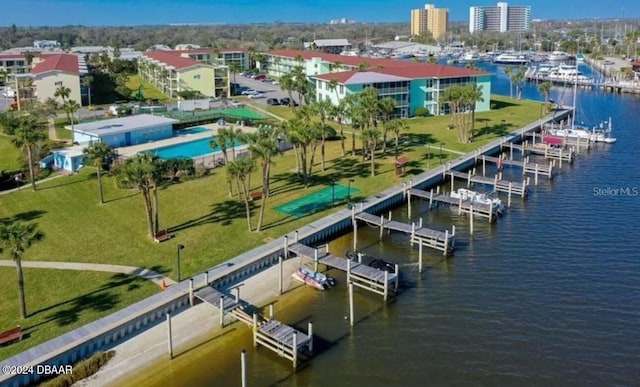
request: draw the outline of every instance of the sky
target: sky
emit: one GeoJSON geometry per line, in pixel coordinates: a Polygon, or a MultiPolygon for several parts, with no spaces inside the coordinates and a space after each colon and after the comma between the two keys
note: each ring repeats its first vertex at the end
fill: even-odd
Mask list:
{"type": "MultiPolygon", "coordinates": [[[[0,26],[44,26],[76,25],[97,26],[166,24],[179,23],[224,23],[228,24],[286,22],[327,22],[332,19],[344,18],[353,19],[357,22],[409,22],[411,9],[424,7],[424,2],[412,0],[184,0],[0,0],[0,26]]],[[[507,3],[514,5],[531,5],[532,19],[640,18],[640,0],[519,0],[507,3]]],[[[468,21],[469,6],[495,5],[497,1],[459,0],[429,1],[439,8],[449,8],[449,21],[468,21]]]]}

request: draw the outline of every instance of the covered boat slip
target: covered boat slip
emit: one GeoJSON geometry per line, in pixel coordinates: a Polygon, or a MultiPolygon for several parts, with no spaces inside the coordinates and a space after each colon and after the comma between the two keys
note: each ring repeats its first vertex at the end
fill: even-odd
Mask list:
{"type": "Polygon", "coordinates": [[[470,200],[463,200],[462,196],[457,199],[447,194],[434,193],[432,189],[430,192],[411,188],[406,191],[407,195],[407,199],[409,216],[411,216],[411,197],[414,196],[420,198],[429,200],[429,205],[428,209],[431,210],[435,201],[435,204],[442,203],[458,207],[458,214],[464,213],[487,218],[491,222],[496,221],[499,211],[499,207],[488,204],[481,203],[470,200]]]}
{"type": "Polygon", "coordinates": [[[347,273],[347,281],[354,285],[381,295],[387,300],[391,284],[393,284],[393,290],[397,293],[399,279],[398,264],[394,273],[389,273],[388,271],[377,269],[349,259],[334,256],[325,251],[321,252],[319,249],[310,247],[300,243],[295,243],[286,247],[285,251],[294,253],[297,257],[311,259],[314,263],[314,269],[317,270],[317,264],[323,264],[328,267],[337,269],[347,273]]]}

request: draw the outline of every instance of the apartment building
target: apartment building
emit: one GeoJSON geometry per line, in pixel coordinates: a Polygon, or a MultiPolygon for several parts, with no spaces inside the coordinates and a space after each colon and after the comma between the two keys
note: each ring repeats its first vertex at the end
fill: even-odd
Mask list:
{"type": "Polygon", "coordinates": [[[417,107],[425,107],[430,114],[439,115],[445,113],[438,102],[441,92],[451,85],[461,85],[473,83],[482,87],[484,101],[476,103],[476,111],[489,111],[491,86],[490,74],[483,71],[443,65],[388,59],[354,57],[318,52],[282,49],[263,53],[264,61],[259,63],[260,70],[274,76],[280,76],[290,71],[296,66],[302,66],[309,81],[315,88],[315,99],[320,100],[329,100],[336,106],[347,94],[360,92],[365,87],[375,87],[380,98],[389,97],[396,101],[396,109],[392,116],[399,117],[411,117],[417,107]],[[367,67],[362,67],[366,61],[367,67]]]}
{"type": "Polygon", "coordinates": [[[514,31],[516,32],[529,30],[531,26],[531,6],[509,6],[507,2],[498,2],[496,6],[470,6],[469,27],[470,34],[479,31],[494,31],[501,32],[514,31]]]}
{"type": "Polygon", "coordinates": [[[424,9],[411,9],[411,34],[417,36],[421,35],[428,31],[430,32],[435,40],[439,40],[444,37],[447,30],[448,18],[448,9],[444,8],[437,8],[432,4],[426,4],[424,9]]]}

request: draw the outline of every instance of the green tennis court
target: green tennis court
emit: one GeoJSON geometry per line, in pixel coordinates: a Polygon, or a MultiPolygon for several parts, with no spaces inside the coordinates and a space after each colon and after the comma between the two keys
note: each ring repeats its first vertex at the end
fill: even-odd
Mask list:
{"type": "Polygon", "coordinates": [[[278,206],[274,208],[280,212],[298,217],[301,217],[308,214],[331,206],[333,202],[337,202],[348,197],[352,197],[354,193],[360,190],[356,188],[337,184],[336,185],[327,187],[305,196],[278,206]]]}

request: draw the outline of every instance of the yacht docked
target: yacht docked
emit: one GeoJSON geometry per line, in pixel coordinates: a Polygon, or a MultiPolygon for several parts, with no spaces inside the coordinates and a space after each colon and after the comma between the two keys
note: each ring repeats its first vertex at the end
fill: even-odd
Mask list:
{"type": "Polygon", "coordinates": [[[573,59],[570,55],[565,52],[561,51],[554,51],[547,55],[547,60],[550,61],[554,61],[558,62],[561,61],[565,61],[573,59]]]}
{"type": "Polygon", "coordinates": [[[475,204],[481,204],[491,206],[492,210],[500,214],[501,214],[504,209],[504,207],[500,199],[490,197],[486,194],[463,188],[460,188],[456,191],[450,192],[450,197],[464,201],[470,201],[475,204]]]}
{"type": "Polygon", "coordinates": [[[493,63],[496,64],[520,65],[525,65],[523,64],[529,63],[530,60],[528,55],[524,53],[503,53],[493,58],[493,63]]]}

